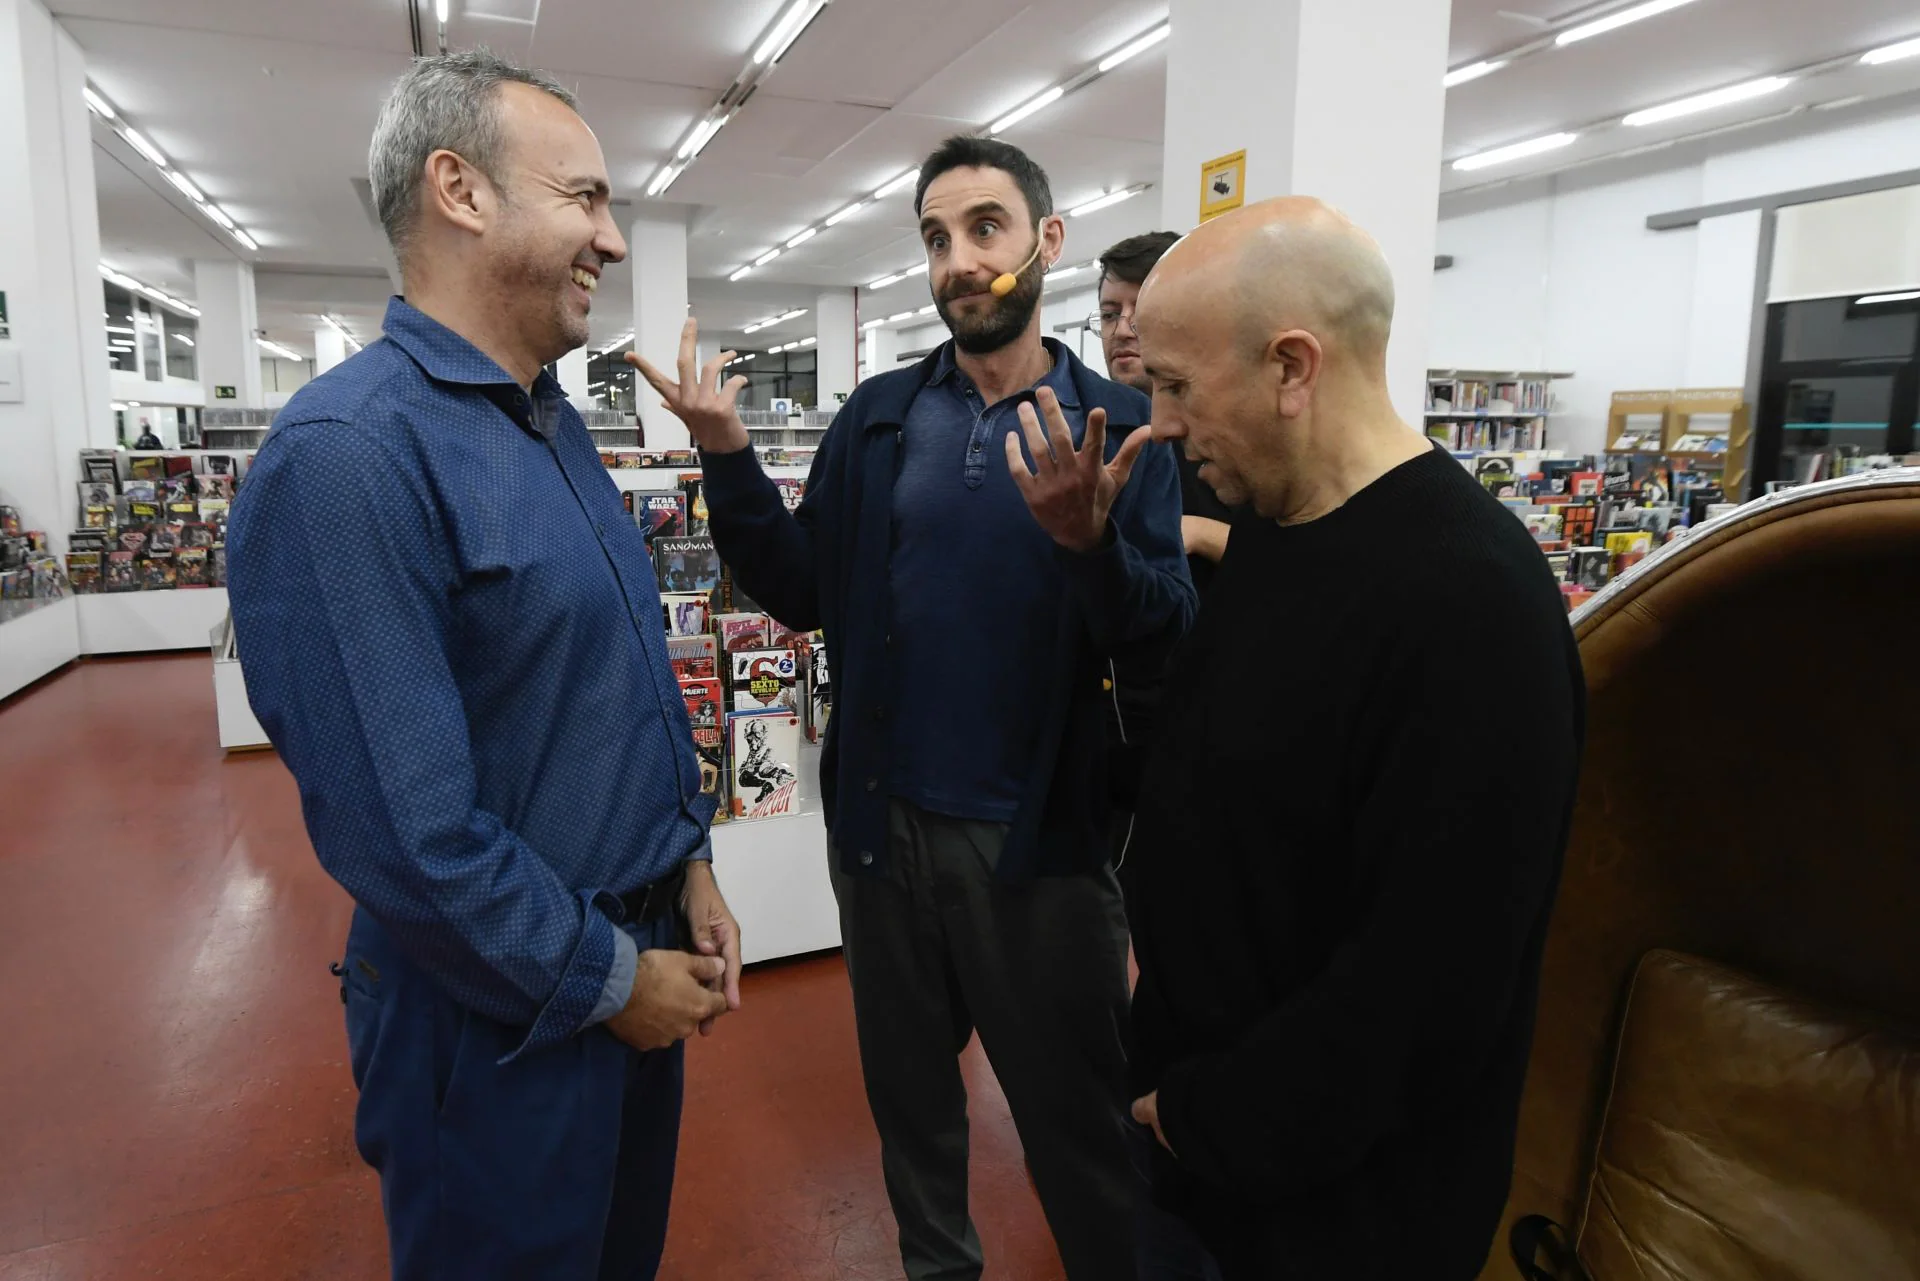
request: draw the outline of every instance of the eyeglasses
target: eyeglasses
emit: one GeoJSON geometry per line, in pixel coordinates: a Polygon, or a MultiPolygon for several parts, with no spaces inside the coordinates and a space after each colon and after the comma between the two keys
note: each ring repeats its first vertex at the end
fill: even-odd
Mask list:
{"type": "Polygon", "coordinates": [[[1123,320],[1132,328],[1137,336],[1138,331],[1131,313],[1117,312],[1097,312],[1088,317],[1086,322],[1087,328],[1097,330],[1106,336],[1116,332],[1123,320]]]}

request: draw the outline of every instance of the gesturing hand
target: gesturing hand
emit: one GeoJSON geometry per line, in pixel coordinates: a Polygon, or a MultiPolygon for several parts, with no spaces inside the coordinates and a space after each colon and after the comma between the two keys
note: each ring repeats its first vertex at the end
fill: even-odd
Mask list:
{"type": "Polygon", "coordinates": [[[1150,1127],[1160,1144],[1172,1153],[1172,1149],[1161,1127],[1157,1107],[1157,1090],[1141,1098],[1134,1100],[1131,1106],[1131,1115],[1137,1123],[1150,1127]]]}
{"type": "Polygon", "coordinates": [[[1061,545],[1079,553],[1095,550],[1102,543],[1109,513],[1150,433],[1138,428],[1122,444],[1111,463],[1104,462],[1106,413],[1098,407],[1088,413],[1082,448],[1075,450],[1068,424],[1052,388],[1042,387],[1035,395],[1048,427],[1044,433],[1032,405],[1022,402],[1017,410],[1034,463],[1031,471],[1022,454],[1019,434],[1010,431],[1004,443],[1010,472],[1040,526],[1061,545]]]}
{"type": "Polygon", "coordinates": [[[703,369],[695,370],[697,321],[690,316],[683,327],[677,362],[677,381],[670,381],[635,351],[623,356],[662,398],[662,405],[686,425],[694,444],[710,453],[732,453],[749,446],[750,438],[736,408],[737,397],[749,380],[741,374],[720,383],[719,373],[737,353],[728,350],[717,354],[703,369]]]}
{"type": "MultiPolygon", "coordinates": [[[[740,1009],[739,979],[741,967],[741,938],[739,926],[722,896],[709,863],[697,860],[688,862],[684,907],[695,949],[702,957],[720,957],[726,967],[719,979],[708,983],[709,988],[723,994],[728,1012],[740,1009]]],[[[703,1037],[711,1032],[715,1020],[710,1017],[701,1023],[698,1030],[703,1037]]]]}
{"type": "Polygon", "coordinates": [[[691,1036],[703,1023],[727,1011],[727,998],[705,985],[723,978],[727,965],[718,956],[700,956],[663,949],[649,949],[639,954],[632,991],[625,1007],[604,1024],[612,1034],[638,1050],[660,1049],[691,1036]]]}

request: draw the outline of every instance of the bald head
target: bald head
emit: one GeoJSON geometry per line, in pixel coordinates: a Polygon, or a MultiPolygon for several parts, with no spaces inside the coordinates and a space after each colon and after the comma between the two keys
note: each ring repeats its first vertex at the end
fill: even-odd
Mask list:
{"type": "Polygon", "coordinates": [[[1391,272],[1378,245],[1369,235],[1328,204],[1310,197],[1281,197],[1247,206],[1200,226],[1168,251],[1142,292],[1140,311],[1183,310],[1182,303],[1204,299],[1216,312],[1223,297],[1235,300],[1232,318],[1236,337],[1251,354],[1261,352],[1276,333],[1299,328],[1314,334],[1331,360],[1383,365],[1391,329],[1394,294],[1391,272]]]}

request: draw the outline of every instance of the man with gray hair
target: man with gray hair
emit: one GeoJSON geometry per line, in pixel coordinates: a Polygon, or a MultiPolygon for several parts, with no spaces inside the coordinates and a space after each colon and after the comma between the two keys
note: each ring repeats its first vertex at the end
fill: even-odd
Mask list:
{"type": "Polygon", "coordinates": [[[584,343],[599,273],[627,251],[611,217],[605,160],[567,92],[545,77],[481,52],[418,61],[396,86],[376,125],[369,162],[374,193],[406,290],[388,306],[383,339],[301,390],[280,415],[236,502],[229,539],[230,592],[251,703],[300,787],[307,829],[322,865],[357,901],[339,974],[358,1103],[355,1140],[381,1176],[394,1278],[637,1279],[655,1276],[664,1240],[681,1108],[682,1040],[738,1005],[739,933],[710,872],[709,820],[686,714],[664,647],[660,605],[646,549],[581,422],[545,366],[584,343]]]}

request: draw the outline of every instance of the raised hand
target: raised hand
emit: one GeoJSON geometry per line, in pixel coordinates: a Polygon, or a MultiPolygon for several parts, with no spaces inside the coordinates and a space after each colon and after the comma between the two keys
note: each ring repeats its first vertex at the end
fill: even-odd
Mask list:
{"type": "Polygon", "coordinates": [[[636,352],[627,352],[624,357],[662,398],[662,405],[685,424],[695,445],[710,453],[732,453],[749,446],[751,440],[735,406],[739,393],[749,382],[743,374],[720,382],[720,370],[738,353],[723,350],[699,370],[695,369],[697,321],[689,316],[683,328],[677,362],[677,381],[668,379],[636,352]]]}
{"type": "Polygon", "coordinates": [[[1106,413],[1097,407],[1088,413],[1082,448],[1075,451],[1068,423],[1051,388],[1041,387],[1035,397],[1046,420],[1045,433],[1032,405],[1023,402],[1017,408],[1034,465],[1030,470],[1022,453],[1019,434],[1010,431],[1004,443],[1010,472],[1040,526],[1062,546],[1081,553],[1096,550],[1104,540],[1109,513],[1138,456],[1151,436],[1145,428],[1135,430],[1122,444],[1111,463],[1104,462],[1106,413]]]}

